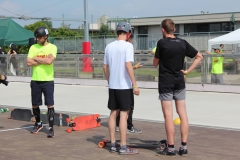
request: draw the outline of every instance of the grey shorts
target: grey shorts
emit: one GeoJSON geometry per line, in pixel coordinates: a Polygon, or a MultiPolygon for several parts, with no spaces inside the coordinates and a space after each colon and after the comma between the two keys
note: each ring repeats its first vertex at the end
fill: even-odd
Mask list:
{"type": "Polygon", "coordinates": [[[211,77],[211,83],[220,84],[224,84],[223,79],[223,74],[213,74],[212,72],[211,77]]]}
{"type": "Polygon", "coordinates": [[[171,91],[173,92],[165,93],[160,93],[159,96],[159,100],[165,101],[180,100],[185,100],[186,96],[186,92],[185,87],[184,89],[176,90],[171,91]]]}

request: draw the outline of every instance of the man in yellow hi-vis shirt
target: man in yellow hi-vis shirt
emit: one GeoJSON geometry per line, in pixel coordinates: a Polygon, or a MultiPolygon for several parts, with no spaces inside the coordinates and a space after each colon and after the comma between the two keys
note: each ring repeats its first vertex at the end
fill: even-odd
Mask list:
{"type": "Polygon", "coordinates": [[[40,27],[35,30],[34,35],[36,38],[37,42],[38,43],[31,46],[28,54],[27,61],[27,65],[32,67],[31,91],[32,108],[34,116],[35,116],[36,120],[36,122],[33,129],[31,133],[38,133],[41,128],[42,130],[42,123],[40,120],[40,111],[39,106],[42,105],[42,94],[44,94],[44,100],[45,104],[48,108],[49,131],[48,138],[50,138],[54,137],[54,132],[53,128],[54,120],[54,106],[53,108],[54,102],[54,70],[53,63],[56,57],[57,53],[57,47],[49,42],[48,37],[49,32],[48,31],[45,27],[40,27]]]}
{"type": "MultiPolygon", "coordinates": [[[[211,74],[212,72],[211,77],[211,83],[219,84],[223,84],[224,83],[223,78],[223,65],[224,57],[212,57],[212,67],[211,74]]],[[[206,51],[207,54],[222,54],[222,52],[220,52],[220,48],[218,47],[213,48],[214,50],[214,52],[210,52],[206,51]]]]}

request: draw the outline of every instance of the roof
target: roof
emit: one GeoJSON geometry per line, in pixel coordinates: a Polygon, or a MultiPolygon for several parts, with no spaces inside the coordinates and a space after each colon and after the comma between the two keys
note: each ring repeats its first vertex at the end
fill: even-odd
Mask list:
{"type": "Polygon", "coordinates": [[[29,41],[29,38],[34,38],[34,34],[33,32],[26,29],[21,26],[17,23],[15,22],[11,19],[0,19],[0,46],[6,46],[12,43],[16,45],[28,45],[29,41]]]}

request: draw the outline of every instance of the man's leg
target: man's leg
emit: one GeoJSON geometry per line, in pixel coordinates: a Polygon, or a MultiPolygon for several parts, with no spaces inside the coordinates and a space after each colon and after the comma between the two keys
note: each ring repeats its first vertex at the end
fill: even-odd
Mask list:
{"type": "Polygon", "coordinates": [[[127,127],[127,122],[129,110],[127,111],[120,111],[120,122],[119,126],[120,132],[120,140],[121,138],[120,144],[121,146],[126,145],[126,141],[127,127]]]}
{"type": "Polygon", "coordinates": [[[162,109],[164,115],[165,123],[165,127],[167,136],[168,144],[170,145],[174,145],[174,129],[173,118],[173,114],[172,101],[161,101],[162,109]]]}
{"type": "Polygon", "coordinates": [[[42,124],[40,118],[40,110],[39,106],[42,105],[42,93],[41,88],[35,81],[31,81],[31,85],[30,83],[31,89],[31,95],[32,107],[32,111],[34,116],[36,120],[33,130],[32,129],[31,133],[38,133],[42,128],[42,124]]]}
{"type": "Polygon", "coordinates": [[[55,113],[54,106],[54,95],[53,97],[54,91],[54,82],[52,81],[50,81],[42,84],[42,88],[45,100],[45,104],[48,108],[48,114],[49,128],[49,132],[47,137],[49,138],[53,138],[54,136],[54,131],[53,127],[54,123],[54,117],[55,113]]]}
{"type": "Polygon", "coordinates": [[[179,149],[179,154],[183,156],[186,156],[188,153],[187,146],[187,142],[189,127],[187,114],[186,109],[186,105],[185,100],[177,100],[175,101],[176,107],[176,109],[181,121],[180,125],[181,135],[181,147],[179,149]]]}
{"type": "Polygon", "coordinates": [[[116,121],[117,116],[119,113],[119,109],[117,110],[111,110],[108,122],[108,126],[109,130],[110,140],[112,144],[116,143],[115,135],[116,121]]]}
{"type": "Polygon", "coordinates": [[[119,127],[120,117],[120,113],[118,113],[116,120],[116,132],[119,132],[119,127]]]}
{"type": "Polygon", "coordinates": [[[182,142],[187,142],[188,134],[189,127],[188,123],[188,119],[186,109],[185,100],[177,100],[176,102],[175,100],[176,108],[176,109],[181,121],[180,126],[181,134],[181,138],[182,142]]]}
{"type": "Polygon", "coordinates": [[[129,131],[133,126],[132,121],[132,119],[133,111],[132,108],[129,112],[127,122],[127,127],[129,131]]]}

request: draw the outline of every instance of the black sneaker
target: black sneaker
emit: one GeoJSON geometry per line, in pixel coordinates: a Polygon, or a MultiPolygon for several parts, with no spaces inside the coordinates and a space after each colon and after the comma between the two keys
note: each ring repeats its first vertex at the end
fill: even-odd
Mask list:
{"type": "Polygon", "coordinates": [[[158,151],[156,155],[157,156],[165,156],[172,157],[176,157],[176,155],[175,151],[172,151],[167,148],[162,151],[158,151]]]}
{"type": "Polygon", "coordinates": [[[43,127],[42,128],[42,123],[40,121],[39,123],[35,123],[35,124],[31,132],[31,133],[35,134],[39,132],[43,127]]]}
{"type": "Polygon", "coordinates": [[[183,149],[181,146],[179,149],[179,155],[183,156],[187,156],[188,152],[188,150],[187,149],[183,149]]]}
{"type": "Polygon", "coordinates": [[[50,128],[49,129],[48,138],[53,138],[54,136],[54,131],[52,127],[50,128]]]}

